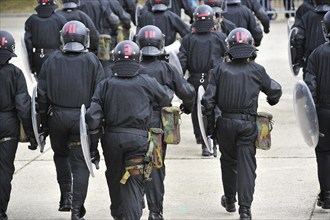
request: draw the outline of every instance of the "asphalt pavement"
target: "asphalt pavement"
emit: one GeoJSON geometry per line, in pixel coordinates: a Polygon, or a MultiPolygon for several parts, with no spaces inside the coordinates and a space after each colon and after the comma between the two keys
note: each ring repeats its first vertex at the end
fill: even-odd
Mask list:
{"type": "MultiPolygon", "coordinates": [[[[267,104],[264,94],[259,97],[259,111],[265,111],[273,114],[275,123],[272,133],[272,148],[268,151],[257,150],[257,177],[253,204],[251,208],[253,219],[260,220],[268,219],[297,220],[330,220],[330,210],[324,210],[316,206],[317,195],[319,191],[314,150],[306,145],[303,140],[294,115],[292,94],[295,82],[302,77],[295,78],[290,72],[288,58],[287,20],[279,18],[271,23],[269,34],[265,35],[260,47],[256,61],[265,67],[269,75],[281,84],[283,88],[283,95],[278,105],[272,107],[267,104]]],[[[170,220],[189,219],[193,220],[204,219],[239,219],[238,213],[227,213],[220,203],[220,199],[223,194],[221,179],[219,157],[201,157],[201,147],[195,143],[190,116],[182,115],[181,130],[181,143],[177,145],[169,145],[167,151],[164,208],[164,218],[170,220]]],[[[55,166],[52,159],[53,154],[48,141],[44,153],[28,150],[27,144],[20,144],[16,156],[15,164],[16,170],[13,178],[11,197],[7,213],[10,220],[31,219],[35,220],[48,219],[70,219],[70,213],[57,212],[60,194],[56,179],[55,166]]],[[[87,212],[85,218],[91,220],[112,219],[110,212],[110,199],[104,173],[105,167],[103,157],[100,163],[100,170],[96,171],[96,178],[90,178],[88,194],[85,205],[87,212]]],[[[21,38],[24,32],[24,23],[27,18],[27,15],[5,16],[0,14],[0,28],[11,32],[16,40],[16,51],[19,57],[11,59],[13,63],[23,69],[21,50],[21,38]]],[[[143,219],[147,219],[148,210],[144,208],[143,219]]],[[[30,92],[33,85],[29,81],[28,85],[30,92]]]]}

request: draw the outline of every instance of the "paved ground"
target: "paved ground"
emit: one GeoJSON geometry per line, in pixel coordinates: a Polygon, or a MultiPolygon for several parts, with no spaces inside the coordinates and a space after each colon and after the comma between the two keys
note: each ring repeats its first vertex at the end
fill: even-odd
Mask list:
{"type": "MultiPolygon", "coordinates": [[[[268,151],[257,151],[257,173],[256,188],[252,210],[253,218],[261,220],[265,219],[300,220],[330,220],[330,212],[315,206],[317,195],[319,190],[316,173],[316,162],[313,149],[308,147],[304,142],[297,126],[293,110],[292,95],[293,86],[297,79],[293,77],[289,71],[287,49],[287,35],[286,20],[279,19],[271,23],[270,34],[264,36],[257,60],[260,64],[264,65],[270,75],[283,85],[283,97],[277,106],[271,107],[266,103],[265,96],[261,96],[259,110],[270,112],[274,115],[275,124],[272,134],[272,149],[268,151]]],[[[201,157],[201,148],[195,143],[189,116],[183,115],[181,127],[182,131],[182,142],[178,145],[169,145],[166,163],[167,171],[166,182],[166,192],[164,206],[164,218],[169,219],[239,219],[238,213],[229,214],[220,206],[220,198],[223,193],[221,181],[219,158],[207,158],[201,157]]],[[[16,157],[16,170],[12,184],[12,192],[7,215],[12,219],[69,219],[71,214],[58,212],[59,191],[56,181],[55,167],[52,160],[52,152],[47,144],[47,150],[42,154],[36,151],[29,151],[26,144],[20,144],[16,157]]],[[[109,208],[110,202],[104,174],[105,168],[104,160],[101,162],[95,178],[90,178],[90,185],[87,200],[85,205],[87,210],[86,219],[111,219],[109,208]]],[[[23,34],[26,16],[4,17],[0,16],[0,28],[10,31],[16,37],[18,58],[13,59],[13,63],[22,67],[20,38],[23,34]]],[[[143,219],[147,219],[148,210],[144,210],[143,219]]]]}

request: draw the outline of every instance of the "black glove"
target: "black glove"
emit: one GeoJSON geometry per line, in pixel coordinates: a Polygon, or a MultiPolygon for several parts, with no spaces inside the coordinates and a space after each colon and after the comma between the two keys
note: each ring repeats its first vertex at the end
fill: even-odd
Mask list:
{"type": "Polygon", "coordinates": [[[264,29],[264,33],[268,34],[270,32],[269,27],[265,28],[264,29]]]}
{"type": "Polygon", "coordinates": [[[43,141],[45,142],[47,137],[49,134],[49,128],[47,127],[42,126],[40,129],[40,132],[43,136],[43,141]]]}
{"type": "Polygon", "coordinates": [[[277,104],[278,102],[279,101],[275,101],[267,98],[267,102],[272,106],[277,104]]]}
{"type": "Polygon", "coordinates": [[[36,137],[31,137],[29,138],[30,146],[29,144],[28,149],[32,150],[36,150],[38,146],[37,142],[35,138],[36,137]]]}
{"type": "Polygon", "coordinates": [[[100,169],[99,168],[100,155],[98,150],[94,150],[90,152],[91,154],[91,162],[95,164],[96,169],[100,169]]]}
{"type": "Polygon", "coordinates": [[[190,114],[191,112],[191,110],[185,107],[183,103],[179,105],[181,106],[179,107],[181,111],[182,112],[186,114],[190,114]]]}

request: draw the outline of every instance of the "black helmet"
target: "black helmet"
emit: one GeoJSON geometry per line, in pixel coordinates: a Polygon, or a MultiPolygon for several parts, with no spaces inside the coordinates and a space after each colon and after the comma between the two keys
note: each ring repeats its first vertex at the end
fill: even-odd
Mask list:
{"type": "Polygon", "coordinates": [[[0,64],[4,64],[5,63],[12,57],[17,57],[17,55],[15,53],[15,41],[13,37],[9,32],[2,30],[0,30],[0,64]]]}
{"type": "Polygon", "coordinates": [[[149,0],[152,7],[151,10],[154,11],[165,11],[167,10],[170,3],[170,0],[149,0]]]}
{"type": "Polygon", "coordinates": [[[324,15],[322,23],[322,27],[325,39],[327,40],[325,41],[329,41],[330,37],[330,11],[329,11],[324,15]]]}
{"type": "Polygon", "coordinates": [[[213,9],[208,5],[199,5],[195,10],[193,15],[194,17],[195,22],[194,22],[193,26],[197,33],[198,32],[210,32],[214,27],[215,13],[213,9]]]}
{"type": "Polygon", "coordinates": [[[158,56],[161,54],[165,44],[165,37],[159,28],[153,25],[147,25],[140,29],[137,36],[137,42],[141,49],[141,51],[142,55],[153,56],[158,56]]]}
{"type": "Polygon", "coordinates": [[[241,3],[241,0],[226,0],[227,5],[236,4],[241,3]]]}
{"type": "Polygon", "coordinates": [[[128,40],[121,41],[123,42],[118,43],[114,50],[113,55],[113,59],[115,62],[118,61],[124,61],[126,60],[131,61],[140,62],[140,49],[138,45],[132,41],[128,40]]]}
{"type": "Polygon", "coordinates": [[[62,9],[72,9],[77,8],[80,4],[80,0],[62,0],[62,9]]]}
{"type": "Polygon", "coordinates": [[[38,5],[35,8],[35,9],[38,14],[38,16],[45,17],[49,17],[58,7],[57,3],[56,5],[56,0],[37,0],[38,5]]]}
{"type": "Polygon", "coordinates": [[[218,13],[220,14],[226,12],[226,4],[225,0],[204,0],[204,4],[209,6],[213,8],[212,9],[216,12],[214,13],[218,13]]]}
{"type": "Polygon", "coordinates": [[[254,56],[254,52],[258,50],[254,47],[254,40],[251,34],[247,29],[243,28],[236,28],[230,32],[226,40],[228,48],[227,54],[232,58],[247,58],[252,57],[254,56]]]}
{"type": "Polygon", "coordinates": [[[61,40],[64,46],[63,47],[63,51],[66,52],[81,52],[85,50],[85,49],[89,47],[89,29],[82,23],[79,21],[73,20],[71,21],[70,21],[65,24],[60,32],[61,36],[61,40]]]}

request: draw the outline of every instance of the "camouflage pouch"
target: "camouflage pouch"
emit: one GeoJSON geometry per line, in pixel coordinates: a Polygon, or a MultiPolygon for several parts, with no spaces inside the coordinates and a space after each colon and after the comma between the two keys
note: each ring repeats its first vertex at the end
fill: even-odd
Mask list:
{"type": "Polygon", "coordinates": [[[101,34],[99,39],[98,50],[98,58],[101,60],[105,61],[110,60],[110,55],[111,39],[111,35],[101,34]]]}
{"type": "Polygon", "coordinates": [[[170,144],[179,144],[180,142],[180,122],[181,118],[180,111],[179,107],[175,106],[171,106],[173,107],[163,107],[161,111],[161,115],[164,133],[164,135],[163,139],[165,143],[170,144]]]}
{"type": "Polygon", "coordinates": [[[160,168],[163,166],[162,153],[162,140],[163,130],[159,128],[150,128],[149,131],[149,145],[150,153],[152,157],[152,166],[156,168],[160,168]]]}
{"type": "Polygon", "coordinates": [[[257,149],[265,150],[269,150],[271,147],[271,132],[273,128],[274,121],[272,120],[273,116],[272,114],[265,112],[258,112],[256,123],[257,125],[257,130],[258,132],[255,144],[257,149]]]}
{"type": "Polygon", "coordinates": [[[23,127],[22,123],[20,123],[20,131],[19,138],[19,142],[24,143],[29,142],[29,141],[28,137],[27,137],[23,127]]]}

